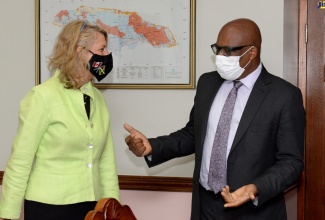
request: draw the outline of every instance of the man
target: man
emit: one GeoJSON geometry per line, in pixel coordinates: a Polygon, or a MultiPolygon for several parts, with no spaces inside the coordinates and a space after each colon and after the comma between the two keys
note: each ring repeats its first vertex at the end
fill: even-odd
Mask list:
{"type": "Polygon", "coordinates": [[[193,179],[192,211],[191,220],[235,219],[262,220],[286,219],[284,191],[297,180],[303,168],[305,114],[300,90],[282,79],[267,72],[260,60],[261,42],[261,36],[259,28],[253,21],[246,19],[236,19],[224,25],[220,31],[216,43],[211,46],[216,55],[216,63],[217,71],[203,74],[198,81],[197,90],[189,121],[185,127],[167,136],[163,136],[148,140],[143,134],[127,124],[123,125],[130,134],[125,140],[132,152],[138,156],[146,156],[147,164],[151,167],[162,163],[171,159],[196,153],[193,179]],[[221,173],[222,169],[222,160],[225,160],[225,171],[221,173]],[[232,96],[232,106],[231,108],[227,96],[232,96]],[[225,144],[224,148],[214,147],[225,144]],[[221,166],[216,169],[216,162],[221,166]],[[228,125],[225,118],[228,114],[228,125]],[[226,174],[224,178],[222,173],[226,174]]]}

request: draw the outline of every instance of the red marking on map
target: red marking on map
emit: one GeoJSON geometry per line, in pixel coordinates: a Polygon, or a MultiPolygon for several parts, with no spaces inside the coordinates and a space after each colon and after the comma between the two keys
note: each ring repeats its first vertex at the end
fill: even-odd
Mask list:
{"type": "Polygon", "coordinates": [[[130,14],[129,19],[129,25],[133,27],[135,32],[136,33],[144,36],[152,46],[159,46],[169,44],[170,47],[175,46],[175,43],[170,41],[165,32],[166,28],[162,26],[161,28],[157,28],[156,26],[152,26],[152,24],[148,25],[148,22],[142,20],[142,19],[136,12],[130,14]]]}
{"type": "Polygon", "coordinates": [[[67,10],[62,10],[55,16],[58,17],[59,20],[62,20],[62,17],[66,16],[64,17],[68,17],[69,20],[70,18],[69,11],[67,10]]]}
{"type": "Polygon", "coordinates": [[[108,26],[101,21],[102,20],[97,19],[97,22],[96,23],[100,25],[108,34],[110,34],[120,37],[118,38],[123,38],[125,35],[125,33],[120,31],[118,28],[118,26],[112,26],[114,27],[108,26]]]}
{"type": "Polygon", "coordinates": [[[143,20],[141,16],[136,12],[124,12],[120,10],[116,9],[94,8],[85,6],[81,6],[73,10],[60,10],[54,18],[53,24],[61,26],[72,20],[77,19],[81,19],[85,20],[89,17],[95,18],[97,13],[108,13],[108,16],[116,17],[117,21],[120,16],[124,19],[126,18],[127,25],[132,28],[125,29],[131,33],[128,33],[121,31],[118,25],[111,26],[105,23],[99,18],[90,22],[92,22],[102,27],[108,34],[113,35],[117,37],[121,40],[125,40],[122,45],[128,45],[128,43],[132,44],[136,43],[142,39],[146,39],[147,42],[154,47],[172,47],[176,46],[176,40],[173,35],[170,29],[166,26],[153,24],[149,22],[143,20]],[[133,36],[134,39],[129,38],[125,39],[126,36],[133,36]],[[143,37],[141,38],[137,37],[134,35],[139,35],[143,37]],[[113,16],[109,15],[113,13],[113,16]]]}

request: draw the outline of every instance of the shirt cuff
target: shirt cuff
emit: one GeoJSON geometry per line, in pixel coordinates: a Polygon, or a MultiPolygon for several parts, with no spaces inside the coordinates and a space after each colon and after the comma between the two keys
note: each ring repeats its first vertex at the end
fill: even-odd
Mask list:
{"type": "Polygon", "coordinates": [[[152,155],[148,155],[147,157],[146,155],[147,160],[152,161],[152,155]]]}
{"type": "Polygon", "coordinates": [[[252,199],[253,204],[256,206],[258,206],[258,197],[257,195],[253,201],[252,199]]]}

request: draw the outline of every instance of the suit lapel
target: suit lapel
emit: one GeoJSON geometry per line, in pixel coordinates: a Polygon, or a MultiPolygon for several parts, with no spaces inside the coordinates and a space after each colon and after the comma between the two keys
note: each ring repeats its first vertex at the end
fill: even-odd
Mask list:
{"type": "Polygon", "coordinates": [[[271,81],[267,74],[269,74],[263,66],[262,70],[260,75],[255,83],[243,113],[236,133],[230,152],[231,153],[237,145],[238,143],[241,139],[250,125],[256,114],[258,110],[268,93],[270,89],[270,85],[271,81]]]}

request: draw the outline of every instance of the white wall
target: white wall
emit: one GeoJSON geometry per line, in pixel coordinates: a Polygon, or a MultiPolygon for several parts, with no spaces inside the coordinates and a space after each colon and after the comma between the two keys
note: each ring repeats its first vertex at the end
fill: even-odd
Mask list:
{"type": "MultiPolygon", "coordinates": [[[[169,133],[183,127],[187,121],[193,102],[195,91],[191,90],[105,90],[104,93],[107,98],[110,111],[112,118],[112,124],[117,152],[117,158],[122,158],[118,162],[118,167],[121,174],[135,173],[139,175],[182,176],[192,176],[192,173],[194,164],[192,156],[171,161],[157,167],[148,169],[142,159],[134,157],[125,146],[124,139],[125,133],[122,126],[123,122],[128,122],[136,128],[140,130],[149,137],[153,137],[169,133]]],[[[271,5],[268,0],[255,0],[237,1],[236,5],[233,1],[211,0],[197,0],[196,15],[196,80],[202,73],[214,70],[214,58],[210,45],[216,42],[218,33],[222,25],[233,19],[243,17],[249,18],[255,21],[260,27],[263,39],[262,48],[262,61],[270,72],[279,76],[283,76],[283,0],[274,0],[271,5]]]]}
{"type": "MultiPolygon", "coordinates": [[[[142,159],[131,155],[124,142],[125,133],[122,127],[123,123],[127,122],[144,132],[148,137],[152,137],[163,134],[167,134],[185,125],[192,105],[195,92],[194,90],[104,90],[103,92],[106,98],[112,118],[111,123],[116,151],[119,174],[173,176],[191,176],[193,171],[193,156],[171,161],[155,168],[148,169],[142,159]]],[[[35,21],[34,0],[1,0],[0,5],[0,77],[1,81],[0,94],[1,112],[0,135],[0,170],[4,170],[6,162],[9,158],[11,144],[17,129],[19,100],[34,86],[35,78],[35,21]]],[[[227,1],[217,0],[197,0],[196,15],[196,80],[203,73],[214,69],[214,57],[210,48],[211,44],[216,42],[218,32],[222,25],[232,19],[244,17],[254,20],[260,27],[263,39],[262,48],[262,60],[268,70],[275,75],[283,76],[283,0],[275,0],[271,2],[266,0],[227,1]]],[[[185,207],[178,206],[177,220],[188,219],[190,207],[190,194],[177,193],[145,192],[141,193],[141,201],[139,192],[129,191],[122,191],[122,201],[132,205],[140,204],[135,209],[137,213],[141,212],[141,202],[146,202],[142,209],[151,210],[161,209],[165,214],[174,212],[172,202],[175,196],[183,201],[178,204],[186,203],[185,207]]],[[[289,200],[291,204],[295,204],[295,194],[293,198],[289,200]]],[[[143,216],[142,220],[151,219],[143,216]]]]}
{"type": "Polygon", "coordinates": [[[35,52],[34,9],[34,0],[28,0],[23,1],[15,0],[2,0],[0,3],[0,25],[1,29],[0,34],[0,81],[2,85],[0,88],[0,102],[1,108],[0,112],[1,116],[0,131],[0,170],[4,170],[5,165],[10,153],[11,144],[17,129],[18,117],[18,112],[19,102],[24,95],[28,92],[34,84],[35,80],[35,52]]]}
{"type": "MultiPolygon", "coordinates": [[[[121,190],[120,197],[122,206],[123,205],[127,204],[132,210],[137,219],[142,220],[153,220],[151,219],[160,220],[186,220],[190,219],[191,201],[191,193],[187,192],[181,192],[177,193],[171,192],[144,191],[137,191],[121,190]]],[[[19,220],[24,220],[24,214],[22,209],[21,216],[19,220]]],[[[0,184],[0,194],[3,187],[0,184]]]]}
{"type": "MultiPolygon", "coordinates": [[[[135,216],[140,220],[151,220],[154,218],[151,216],[155,216],[154,220],[186,220],[190,219],[191,205],[191,193],[187,192],[167,192],[145,191],[121,190],[120,198],[123,205],[126,204],[131,208],[135,216]]],[[[296,191],[291,191],[286,194],[286,201],[288,216],[288,220],[296,220],[297,218],[296,195],[296,191]]],[[[20,220],[24,220],[24,215],[23,211],[20,220]]],[[[0,194],[3,187],[0,184],[0,194]]]]}
{"type": "MultiPolygon", "coordinates": [[[[192,156],[172,161],[160,166],[148,169],[142,158],[136,158],[129,152],[124,142],[125,133],[122,126],[124,122],[128,122],[145,133],[148,137],[152,137],[163,134],[167,134],[185,125],[192,105],[195,92],[194,90],[103,90],[111,115],[111,123],[115,145],[119,174],[153,175],[166,176],[191,176],[193,165],[192,156]]],[[[35,83],[35,23],[34,0],[2,0],[0,10],[0,24],[2,28],[0,32],[0,52],[1,56],[0,63],[1,67],[0,74],[2,84],[0,88],[1,106],[1,113],[2,117],[0,125],[0,170],[4,170],[6,162],[9,157],[11,144],[17,129],[19,101],[35,83]]],[[[262,51],[262,61],[271,73],[282,76],[283,64],[283,0],[274,0],[271,5],[268,0],[253,0],[239,1],[235,5],[232,1],[212,0],[197,0],[196,15],[196,80],[203,73],[214,69],[214,57],[209,46],[216,41],[218,32],[222,25],[230,20],[241,17],[246,17],[254,20],[260,27],[263,36],[262,51]]]]}

